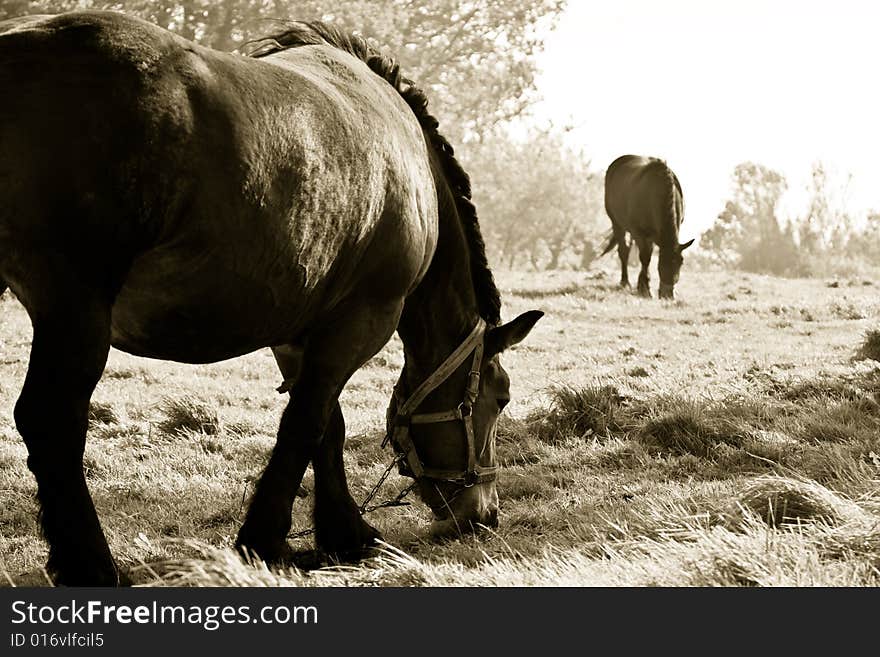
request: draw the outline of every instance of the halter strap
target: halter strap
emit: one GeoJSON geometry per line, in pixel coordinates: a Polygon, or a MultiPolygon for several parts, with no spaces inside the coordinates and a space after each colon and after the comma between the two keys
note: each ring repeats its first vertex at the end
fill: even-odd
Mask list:
{"type": "Polygon", "coordinates": [[[481,318],[468,336],[409,397],[398,409],[398,415],[410,415],[412,411],[421,404],[428,395],[448,378],[478,345],[482,353],[482,336],[486,327],[485,321],[481,318]]]}
{"type": "MultiPolygon", "coordinates": [[[[412,476],[451,481],[461,481],[467,486],[495,479],[497,466],[481,466],[476,453],[472,414],[472,408],[479,393],[480,371],[483,354],[483,337],[487,326],[483,319],[479,319],[476,325],[469,335],[413,393],[397,409],[393,424],[386,439],[392,440],[403,453],[412,476]],[[464,470],[444,470],[426,467],[419,458],[410,434],[411,425],[438,423],[449,421],[463,421],[467,445],[467,463],[464,470]],[[446,411],[418,414],[412,413],[429,394],[450,377],[472,352],[473,356],[463,400],[456,409],[446,411]]],[[[395,397],[399,394],[395,387],[395,397]]]]}

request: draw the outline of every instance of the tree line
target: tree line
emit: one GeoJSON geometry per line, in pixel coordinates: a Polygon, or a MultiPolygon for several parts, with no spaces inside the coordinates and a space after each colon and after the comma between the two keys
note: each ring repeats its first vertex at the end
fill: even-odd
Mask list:
{"type": "Polygon", "coordinates": [[[745,162],[736,166],[732,176],[731,195],[712,227],[701,236],[700,247],[719,263],[752,272],[796,276],[820,275],[847,266],[880,266],[880,211],[871,211],[863,221],[857,221],[847,206],[845,185],[834,184],[823,162],[813,163],[806,209],[798,216],[787,218],[781,217],[780,200],[789,186],[784,176],[771,168],[752,162],[745,162]]]}

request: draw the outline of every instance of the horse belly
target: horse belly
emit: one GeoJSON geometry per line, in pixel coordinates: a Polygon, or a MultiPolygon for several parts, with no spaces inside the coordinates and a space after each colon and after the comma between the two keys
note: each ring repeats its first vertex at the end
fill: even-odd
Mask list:
{"type": "Polygon", "coordinates": [[[297,280],[287,280],[282,289],[264,279],[251,278],[222,267],[205,268],[153,266],[148,262],[135,267],[118,295],[112,311],[111,343],[114,347],[139,356],[190,363],[214,362],[238,356],[265,347],[294,341],[308,317],[304,301],[307,295],[297,280]]]}

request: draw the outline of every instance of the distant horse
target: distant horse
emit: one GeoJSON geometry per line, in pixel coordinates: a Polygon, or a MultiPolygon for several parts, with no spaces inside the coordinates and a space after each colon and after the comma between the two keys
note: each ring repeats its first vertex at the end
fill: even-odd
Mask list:
{"type": "Polygon", "coordinates": [[[15,408],[15,423],[29,450],[28,466],[37,480],[42,529],[49,546],[48,571],[58,584],[116,585],[119,577],[88,491],[82,468],[90,396],[100,377],[111,345],[135,355],[192,363],[214,362],[271,346],[290,395],[270,460],[255,490],[236,543],[272,563],[287,558],[292,504],[309,461],[314,465],[316,543],[327,553],[358,556],[379,534],[362,519],[347,486],[343,462],[344,422],[338,399],[350,376],[398,331],[406,358],[390,409],[390,435],[434,515],[437,534],[497,524],[495,424],[509,396],[509,381],[497,355],[526,336],[543,313],[531,310],[502,326],[499,294],[487,262],[467,177],[427,109],[426,96],[365,41],[322,24],[292,23],[246,57],[209,50],[143,21],[108,11],[23,18],[0,24],[0,278],[22,302],[34,325],[28,374],[15,408]]]}
{"type": "Polygon", "coordinates": [[[672,299],[683,261],[682,252],[693,243],[693,239],[683,244],[678,243],[679,230],[683,217],[683,197],[680,184],[676,176],[662,159],[633,155],[625,155],[616,159],[607,169],[605,179],[605,207],[612,224],[612,235],[601,255],[605,255],[617,246],[622,268],[620,286],[629,287],[627,266],[631,244],[626,241],[626,232],[630,233],[638,246],[641,268],[637,288],[640,295],[651,297],[648,272],[654,244],[659,244],[659,298],[672,299]]]}

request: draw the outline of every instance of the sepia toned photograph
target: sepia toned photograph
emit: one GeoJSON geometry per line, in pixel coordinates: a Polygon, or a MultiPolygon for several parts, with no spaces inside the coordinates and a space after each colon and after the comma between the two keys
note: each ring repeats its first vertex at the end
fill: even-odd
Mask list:
{"type": "MultiPolygon", "coordinates": [[[[876,7],[859,1],[533,0],[0,0],[0,586],[22,590],[61,587],[211,588],[876,587],[880,581],[880,146],[876,7]]],[[[20,627],[63,619],[13,603],[6,647],[102,647],[100,634],[41,634],[20,627]]],[[[240,623],[309,623],[310,608],[287,605],[262,618],[239,609],[240,623]]],[[[126,624],[122,615],[68,600],[70,616],[126,624]]],[[[198,626],[222,622],[198,612],[198,626]]]]}

